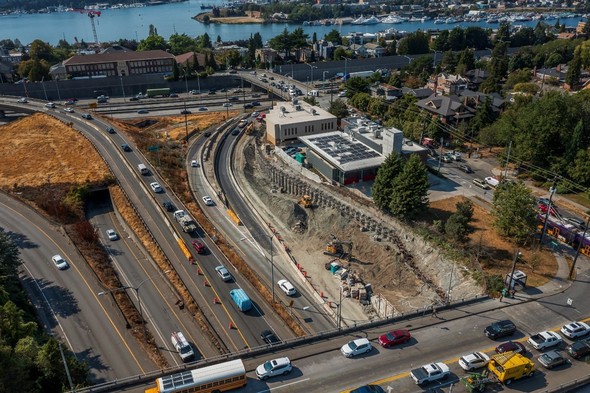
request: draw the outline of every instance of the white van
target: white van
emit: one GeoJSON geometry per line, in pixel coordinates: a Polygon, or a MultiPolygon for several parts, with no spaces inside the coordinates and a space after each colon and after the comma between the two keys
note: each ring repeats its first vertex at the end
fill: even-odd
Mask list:
{"type": "Polygon", "coordinates": [[[308,96],[317,97],[319,96],[319,94],[318,90],[312,90],[308,92],[308,96]]]}
{"type": "Polygon", "coordinates": [[[140,173],[140,174],[145,175],[149,175],[149,169],[145,166],[147,165],[142,164],[138,164],[137,168],[140,173]]]}
{"type": "Polygon", "coordinates": [[[184,363],[194,359],[194,352],[192,346],[188,342],[182,333],[183,332],[173,332],[171,335],[171,340],[173,345],[180,355],[180,356],[184,363]]]}

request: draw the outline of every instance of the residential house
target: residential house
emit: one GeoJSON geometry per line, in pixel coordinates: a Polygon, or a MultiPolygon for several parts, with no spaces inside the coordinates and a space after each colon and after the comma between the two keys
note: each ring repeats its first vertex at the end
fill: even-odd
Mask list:
{"type": "Polygon", "coordinates": [[[406,86],[402,87],[402,91],[403,95],[411,95],[417,98],[418,99],[422,99],[428,97],[430,97],[434,92],[432,89],[428,88],[413,88],[405,87],[406,86]]]}
{"type": "Polygon", "coordinates": [[[567,65],[561,65],[561,64],[554,68],[542,68],[534,70],[534,76],[539,80],[545,82],[551,79],[558,80],[560,84],[564,83],[567,71],[567,65]]]}
{"type": "Polygon", "coordinates": [[[478,106],[482,104],[488,99],[490,100],[492,110],[495,112],[500,112],[504,106],[505,100],[497,93],[493,93],[487,94],[480,92],[467,89],[462,91],[458,96],[463,99],[467,98],[467,105],[477,108],[478,106]]]}
{"type": "Polygon", "coordinates": [[[466,89],[468,85],[468,80],[459,75],[454,75],[445,73],[441,73],[435,76],[431,76],[428,81],[427,87],[431,89],[437,94],[446,95],[459,94],[459,92],[466,89]]]}
{"type": "Polygon", "coordinates": [[[433,95],[429,97],[416,102],[416,106],[417,106],[437,117],[444,123],[453,123],[457,124],[461,121],[466,121],[473,117],[475,113],[475,109],[466,105],[463,100],[454,95],[450,96],[437,96],[433,95]]]}
{"type": "Polygon", "coordinates": [[[369,57],[381,57],[385,55],[385,48],[378,44],[374,43],[366,43],[368,44],[364,44],[364,46],[366,50],[369,57]]]}
{"type": "Polygon", "coordinates": [[[273,49],[268,47],[263,47],[265,48],[260,48],[255,50],[255,58],[261,61],[259,62],[272,64],[276,62],[276,60],[279,56],[277,51],[273,49]]]}
{"type": "Polygon", "coordinates": [[[333,57],[334,50],[336,49],[336,45],[332,42],[327,41],[323,40],[318,40],[313,46],[317,57],[321,59],[332,59],[333,57]]]}
{"type": "Polygon", "coordinates": [[[204,67],[205,63],[205,53],[192,52],[187,52],[176,56],[176,61],[180,69],[183,69],[187,67],[190,68],[194,67],[195,59],[198,67],[204,67]]]}
{"type": "Polygon", "coordinates": [[[354,56],[362,58],[367,58],[368,56],[367,50],[363,45],[357,44],[352,44],[349,46],[349,50],[353,53],[354,56]]]}
{"type": "Polygon", "coordinates": [[[172,73],[175,61],[175,56],[167,52],[160,50],[151,50],[151,51],[104,53],[88,55],[76,55],[71,57],[63,62],[66,69],[66,73],[73,78],[84,77],[121,76],[132,75],[155,74],[165,74],[172,73]]]}
{"type": "Polygon", "coordinates": [[[49,70],[49,74],[53,80],[60,80],[67,79],[67,74],[66,69],[62,62],[56,64],[51,66],[49,70]]]}
{"type": "Polygon", "coordinates": [[[487,70],[481,69],[473,69],[475,70],[470,70],[465,73],[465,77],[468,81],[468,89],[474,90],[478,90],[479,86],[488,78],[490,74],[487,70]]]}
{"type": "Polygon", "coordinates": [[[383,83],[378,85],[370,87],[371,95],[373,97],[382,98],[388,101],[392,101],[402,97],[403,96],[402,89],[383,83]]]}

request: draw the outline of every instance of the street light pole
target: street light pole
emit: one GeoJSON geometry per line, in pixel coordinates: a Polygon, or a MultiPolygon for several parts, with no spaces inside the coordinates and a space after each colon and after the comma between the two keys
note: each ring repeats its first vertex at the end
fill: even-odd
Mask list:
{"type": "Polygon", "coordinates": [[[273,248],[273,244],[272,239],[273,241],[273,236],[269,234],[270,248],[270,252],[271,272],[271,279],[272,295],[272,299],[273,305],[275,301],[274,276],[274,269],[273,248]]]}
{"type": "MultiPolygon", "coordinates": [[[[120,291],[124,291],[128,289],[133,289],[136,293],[138,301],[138,307],[140,315],[141,322],[143,327],[144,341],[147,342],[147,333],[145,325],[145,321],[144,321],[140,295],[139,290],[144,283],[151,281],[157,276],[155,274],[154,276],[148,277],[139,283],[136,287],[130,286],[124,286],[119,288],[111,289],[113,290],[102,291],[98,293],[99,296],[103,296],[107,294],[120,291]]],[[[165,274],[171,270],[167,270],[162,273],[165,274]]]]}
{"type": "Polygon", "coordinates": [[[326,73],[329,73],[329,71],[323,71],[322,74],[323,89],[325,93],[325,77],[326,73]]]}
{"type": "Polygon", "coordinates": [[[344,80],[346,80],[347,76],[347,62],[348,60],[352,60],[352,59],[342,56],[345,60],[344,76],[344,80]]]}
{"type": "Polygon", "coordinates": [[[44,83],[44,75],[42,78],[41,84],[44,92],[45,100],[48,101],[48,98],[44,83]]]}
{"type": "Polygon", "coordinates": [[[55,79],[54,80],[55,83],[58,96],[58,100],[61,101],[61,96],[58,84],[58,80],[57,78],[55,79]]]}

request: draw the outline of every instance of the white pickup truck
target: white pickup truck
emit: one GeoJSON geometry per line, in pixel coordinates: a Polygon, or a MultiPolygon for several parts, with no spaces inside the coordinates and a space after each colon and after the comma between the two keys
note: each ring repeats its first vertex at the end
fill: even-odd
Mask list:
{"type": "Polygon", "coordinates": [[[445,363],[439,362],[425,365],[419,368],[415,369],[411,371],[410,376],[418,386],[428,382],[432,382],[441,379],[447,379],[450,375],[449,367],[445,363]]]}
{"type": "Polygon", "coordinates": [[[538,350],[542,350],[558,345],[562,343],[562,337],[558,334],[554,332],[550,331],[543,331],[531,336],[527,341],[533,347],[538,350]]]}

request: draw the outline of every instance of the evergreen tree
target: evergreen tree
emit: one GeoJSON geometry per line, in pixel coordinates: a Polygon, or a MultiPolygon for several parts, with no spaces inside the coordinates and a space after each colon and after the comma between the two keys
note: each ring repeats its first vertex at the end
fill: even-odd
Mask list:
{"type": "Polygon", "coordinates": [[[445,230],[446,234],[456,241],[462,243],[466,242],[468,239],[468,235],[474,231],[470,224],[473,219],[473,203],[467,199],[456,204],[456,212],[451,215],[445,224],[445,230]]]}
{"type": "Polygon", "coordinates": [[[372,188],[372,194],[375,205],[381,209],[389,212],[389,206],[391,202],[393,191],[393,183],[395,178],[400,174],[403,167],[403,162],[401,157],[396,153],[392,153],[387,156],[377,173],[372,188]]]}
{"type": "Polygon", "coordinates": [[[400,174],[394,179],[392,187],[392,195],[389,207],[390,212],[395,216],[403,218],[411,218],[417,213],[426,209],[429,203],[427,194],[429,185],[428,180],[427,170],[425,166],[418,155],[412,155],[405,164],[400,174]]]}
{"type": "Polygon", "coordinates": [[[493,207],[492,212],[495,217],[494,224],[500,234],[505,237],[514,239],[518,242],[523,242],[528,236],[534,232],[537,222],[537,214],[535,208],[535,198],[530,189],[521,182],[517,183],[509,183],[503,182],[497,187],[493,197],[493,207]]]}
{"type": "Polygon", "coordinates": [[[565,81],[573,91],[580,82],[582,64],[581,53],[581,47],[577,46],[574,52],[574,56],[572,60],[568,63],[568,67],[565,79],[565,81]]]}

